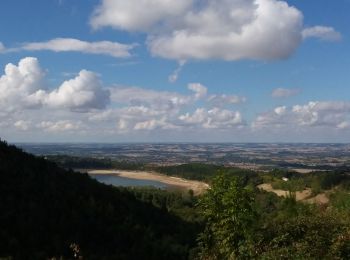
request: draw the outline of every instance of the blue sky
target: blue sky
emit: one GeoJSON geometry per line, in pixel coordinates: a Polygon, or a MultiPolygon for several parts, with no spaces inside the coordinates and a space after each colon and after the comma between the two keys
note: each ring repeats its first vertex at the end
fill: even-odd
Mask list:
{"type": "Polygon", "coordinates": [[[349,22],[350,0],[279,1],[275,0],[181,0],[177,1],[161,0],[129,0],[38,0],[34,1],[2,0],[0,6],[0,137],[10,141],[47,142],[173,142],[350,142],[350,124],[350,65],[349,22]]]}

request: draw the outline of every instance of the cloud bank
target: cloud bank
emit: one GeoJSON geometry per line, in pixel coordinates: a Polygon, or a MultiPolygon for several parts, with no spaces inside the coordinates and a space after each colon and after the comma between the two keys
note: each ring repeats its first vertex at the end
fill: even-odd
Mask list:
{"type": "Polygon", "coordinates": [[[350,102],[338,101],[340,102],[332,101],[315,101],[302,105],[295,105],[289,108],[285,106],[278,107],[273,110],[262,114],[257,117],[253,123],[253,127],[257,129],[267,128],[272,129],[277,127],[278,128],[306,129],[315,128],[344,129],[348,128],[350,121],[350,102]]]}
{"type": "MultiPolygon", "coordinates": [[[[189,83],[182,93],[176,92],[153,90],[140,87],[114,85],[105,87],[97,74],[86,70],[81,70],[79,74],[72,78],[63,82],[57,86],[50,86],[46,79],[47,71],[40,66],[38,59],[31,57],[21,59],[17,64],[7,64],[3,74],[0,78],[0,125],[3,132],[27,134],[29,135],[42,134],[48,138],[56,135],[67,136],[85,140],[99,136],[106,137],[113,139],[122,136],[128,137],[142,133],[152,134],[156,136],[162,134],[170,138],[173,134],[185,137],[189,134],[208,136],[234,136],[238,133],[261,136],[274,132],[283,133],[287,131],[294,133],[304,131],[311,135],[316,131],[344,133],[350,130],[350,103],[345,101],[316,101],[288,106],[279,106],[274,109],[250,118],[246,116],[241,106],[248,98],[232,94],[211,93],[209,88],[199,83],[189,83]]],[[[278,97],[288,96],[289,92],[283,89],[276,92],[278,97]]]]}

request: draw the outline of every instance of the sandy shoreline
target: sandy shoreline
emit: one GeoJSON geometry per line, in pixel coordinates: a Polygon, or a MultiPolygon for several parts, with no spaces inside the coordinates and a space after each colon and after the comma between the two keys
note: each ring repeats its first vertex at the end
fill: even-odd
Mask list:
{"type": "Polygon", "coordinates": [[[157,181],[168,185],[180,188],[189,190],[193,190],[195,195],[199,195],[208,189],[209,185],[203,182],[198,181],[188,180],[181,178],[164,175],[155,172],[137,171],[113,170],[87,170],[86,173],[93,175],[98,175],[100,174],[107,175],[109,174],[132,179],[157,181]]]}

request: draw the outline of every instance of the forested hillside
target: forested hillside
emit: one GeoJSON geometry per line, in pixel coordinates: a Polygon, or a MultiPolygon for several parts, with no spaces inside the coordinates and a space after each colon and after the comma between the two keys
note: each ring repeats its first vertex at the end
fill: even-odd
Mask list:
{"type": "Polygon", "coordinates": [[[0,259],[178,259],[207,259],[214,260],[237,259],[350,259],[350,210],[349,173],[345,171],[335,172],[323,172],[304,175],[277,170],[267,173],[260,173],[208,165],[194,164],[163,168],[161,172],[171,175],[208,180],[212,187],[200,197],[194,197],[192,192],[182,194],[147,188],[119,188],[103,185],[92,179],[88,175],[65,170],[57,166],[54,162],[25,153],[13,146],[0,141],[0,259]],[[330,200],[324,204],[311,203],[296,200],[296,191],[305,190],[310,191],[310,196],[327,195],[330,200]],[[261,182],[269,183],[272,187],[289,190],[288,196],[280,196],[257,188],[261,182]],[[282,180],[286,177],[290,178],[288,182],[282,180]]]}
{"type": "Polygon", "coordinates": [[[9,146],[4,142],[0,142],[0,257],[11,257],[15,259],[47,259],[51,257],[70,259],[81,256],[86,259],[188,259],[189,249],[194,246],[195,238],[195,225],[186,222],[160,207],[154,207],[151,202],[143,202],[136,198],[135,194],[123,189],[119,189],[101,184],[86,175],[61,169],[51,162],[25,153],[13,146],[9,146]]]}

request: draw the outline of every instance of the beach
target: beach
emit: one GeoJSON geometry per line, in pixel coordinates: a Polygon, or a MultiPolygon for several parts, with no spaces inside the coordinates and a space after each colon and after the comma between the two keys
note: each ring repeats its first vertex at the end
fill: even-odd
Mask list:
{"type": "Polygon", "coordinates": [[[87,170],[87,173],[91,175],[115,175],[121,177],[140,180],[148,180],[157,181],[168,185],[172,187],[187,190],[193,190],[194,195],[199,195],[206,191],[209,187],[209,185],[203,182],[191,180],[184,179],[182,178],[169,176],[154,172],[140,171],[136,171],[114,170],[87,170]]]}

